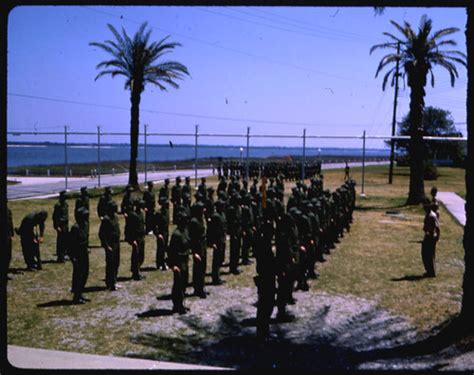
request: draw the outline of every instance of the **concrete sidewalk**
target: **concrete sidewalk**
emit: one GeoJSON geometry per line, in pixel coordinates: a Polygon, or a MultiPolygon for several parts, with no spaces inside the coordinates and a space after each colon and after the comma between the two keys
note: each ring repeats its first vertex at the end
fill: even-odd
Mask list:
{"type": "Polygon", "coordinates": [[[40,349],[8,345],[8,362],[15,367],[25,369],[83,369],[87,370],[96,369],[146,370],[234,370],[229,368],[215,367],[149,360],[120,357],[95,355],[53,350],[40,349]]]}
{"type": "Polygon", "coordinates": [[[465,227],[466,219],[465,204],[465,200],[455,193],[451,192],[438,192],[437,197],[439,201],[441,201],[446,208],[459,224],[465,227]]]}

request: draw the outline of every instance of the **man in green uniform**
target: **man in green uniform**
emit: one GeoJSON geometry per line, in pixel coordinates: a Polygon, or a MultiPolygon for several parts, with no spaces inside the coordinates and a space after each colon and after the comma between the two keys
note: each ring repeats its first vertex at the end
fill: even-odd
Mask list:
{"type": "Polygon", "coordinates": [[[156,262],[156,269],[167,270],[168,268],[166,264],[165,258],[168,251],[169,231],[169,203],[167,198],[164,197],[159,200],[159,202],[161,209],[155,213],[154,222],[154,233],[157,239],[156,262]]]}
{"type": "Polygon", "coordinates": [[[105,269],[105,279],[106,285],[109,290],[114,291],[120,286],[116,283],[120,261],[120,228],[117,215],[117,205],[113,200],[109,206],[109,211],[107,215],[103,217],[103,219],[100,225],[99,236],[101,244],[105,251],[106,268],[105,269]]]}
{"type": "Polygon", "coordinates": [[[249,258],[250,254],[250,250],[254,236],[254,232],[256,229],[254,225],[254,219],[252,210],[251,205],[251,199],[250,194],[246,193],[242,198],[243,204],[241,205],[242,219],[242,252],[241,256],[242,260],[242,265],[249,265],[253,262],[249,258]]]}
{"type": "Polygon", "coordinates": [[[206,298],[206,292],[204,288],[205,276],[207,265],[207,250],[206,227],[203,215],[204,211],[204,205],[200,200],[191,207],[191,219],[188,228],[188,232],[190,240],[191,249],[193,256],[193,279],[194,295],[198,296],[201,298],[206,298]]]}
{"type": "Polygon", "coordinates": [[[192,195],[192,188],[190,182],[190,177],[188,176],[185,177],[185,182],[181,189],[181,195],[186,194],[192,195]]]}
{"type": "Polygon", "coordinates": [[[164,185],[160,188],[159,195],[159,200],[164,198],[169,199],[169,185],[170,181],[167,177],[164,181],[164,185]]]}
{"type": "Polygon", "coordinates": [[[43,238],[45,226],[45,221],[48,215],[44,209],[40,211],[31,213],[24,217],[19,228],[15,228],[15,232],[21,237],[21,243],[23,255],[27,267],[26,271],[41,270],[40,244],[43,242],[43,238]]]}
{"type": "Polygon", "coordinates": [[[212,273],[212,281],[213,285],[219,285],[223,284],[223,280],[220,277],[220,268],[222,265],[225,257],[226,235],[226,218],[224,212],[224,201],[218,200],[215,204],[215,211],[212,215],[209,223],[208,234],[208,245],[213,248],[212,273]]]}
{"type": "Polygon", "coordinates": [[[85,225],[86,221],[86,217],[89,213],[86,209],[82,208],[77,211],[76,223],[71,227],[70,238],[70,254],[73,265],[72,284],[72,291],[74,295],[73,300],[74,304],[83,304],[88,300],[82,296],[87,282],[89,271],[89,258],[87,244],[87,233],[85,225]]]}
{"type": "Polygon", "coordinates": [[[237,275],[241,273],[241,271],[238,267],[240,257],[242,236],[242,225],[241,208],[239,202],[239,197],[238,193],[234,193],[231,197],[229,206],[226,213],[227,227],[227,231],[230,237],[230,250],[229,269],[231,274],[237,275]]]}
{"type": "Polygon", "coordinates": [[[156,202],[156,198],[153,189],[154,186],[152,181],[148,181],[147,186],[148,184],[148,190],[143,193],[143,200],[145,203],[145,209],[144,207],[145,213],[146,233],[150,234],[153,230],[154,218],[156,202]]]}
{"type": "Polygon", "coordinates": [[[203,198],[205,200],[207,196],[207,193],[206,178],[204,177],[201,178],[201,182],[198,186],[198,192],[203,198]]]}
{"type": "MultiPolygon", "coordinates": [[[[76,213],[78,209],[82,207],[86,209],[86,210],[90,212],[89,197],[88,193],[87,188],[86,186],[80,188],[80,197],[76,199],[75,206],[74,214],[76,218],[76,213]]],[[[88,244],[89,242],[89,214],[86,218],[86,227],[88,239],[88,244]]]]}
{"type": "Polygon", "coordinates": [[[424,237],[422,243],[422,247],[421,252],[423,264],[426,271],[424,275],[426,277],[436,277],[436,267],[435,263],[436,249],[436,245],[439,239],[440,235],[440,230],[438,218],[434,210],[433,211],[434,205],[429,201],[427,199],[424,203],[425,214],[423,230],[424,232],[424,237]]]}
{"type": "Polygon", "coordinates": [[[144,202],[140,198],[133,201],[134,210],[128,212],[127,223],[125,230],[125,240],[132,246],[131,265],[132,279],[137,281],[144,279],[144,276],[140,275],[140,268],[144,262],[145,252],[145,221],[142,209],[144,206],[144,202]]]}
{"type": "Polygon", "coordinates": [[[168,264],[172,268],[173,272],[172,300],[173,304],[173,312],[177,312],[180,314],[184,314],[190,310],[184,307],[184,299],[188,276],[188,266],[190,250],[190,241],[187,230],[188,218],[185,214],[179,213],[176,218],[177,223],[177,227],[172,234],[170,241],[169,248],[168,264]]]}
{"type": "Polygon", "coordinates": [[[97,213],[100,219],[101,221],[106,214],[107,214],[108,210],[107,206],[112,200],[112,190],[110,186],[106,186],[103,194],[100,198],[97,207],[97,213]]]}
{"type": "Polygon", "coordinates": [[[130,211],[133,211],[134,207],[134,200],[132,196],[132,193],[134,190],[132,186],[127,186],[126,191],[122,199],[121,206],[121,215],[122,213],[126,219],[130,211]]]}
{"type": "Polygon", "coordinates": [[[57,261],[59,263],[64,263],[66,254],[68,254],[68,229],[69,231],[68,222],[69,216],[68,205],[66,201],[66,191],[61,191],[59,195],[59,202],[55,204],[52,217],[53,221],[53,226],[57,233],[56,251],[57,261]]]}
{"type": "Polygon", "coordinates": [[[176,180],[176,182],[171,191],[171,201],[173,205],[173,224],[177,224],[177,215],[179,211],[181,205],[182,195],[182,188],[180,184],[181,182],[181,177],[177,176],[175,182],[176,180]]]}

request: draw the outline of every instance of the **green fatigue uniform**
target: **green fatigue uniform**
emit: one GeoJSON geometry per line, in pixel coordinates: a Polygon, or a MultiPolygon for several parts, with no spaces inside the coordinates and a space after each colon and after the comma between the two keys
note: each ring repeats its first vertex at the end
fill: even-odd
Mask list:
{"type": "Polygon", "coordinates": [[[226,191],[227,186],[227,182],[226,182],[225,178],[221,178],[218,184],[217,190],[218,192],[222,191],[226,191]]]}
{"type": "Polygon", "coordinates": [[[155,213],[154,220],[154,233],[157,239],[156,260],[156,269],[167,270],[166,259],[165,259],[168,252],[169,230],[169,206],[168,201],[163,199],[161,209],[155,213]]]}
{"type": "Polygon", "coordinates": [[[235,274],[240,274],[241,271],[238,269],[238,265],[240,257],[242,234],[242,227],[241,208],[238,202],[238,198],[235,194],[231,199],[231,203],[227,209],[226,215],[227,225],[227,232],[230,237],[230,256],[229,265],[230,273],[235,274]]]}
{"type": "Polygon", "coordinates": [[[310,232],[309,247],[307,253],[307,271],[308,277],[312,279],[316,279],[319,275],[315,272],[316,258],[317,260],[316,243],[316,236],[318,221],[315,214],[313,212],[313,206],[311,203],[307,203],[305,208],[304,208],[306,216],[307,216],[310,222],[310,232]]]}
{"type": "MultiPolygon", "coordinates": [[[[89,198],[87,190],[87,187],[81,187],[80,191],[81,193],[80,197],[76,199],[75,204],[74,216],[76,217],[77,213],[77,212],[81,207],[85,208],[89,213],[90,211],[90,207],[89,198]]],[[[86,226],[88,241],[88,245],[89,243],[89,214],[87,214],[86,221],[86,226]]]]}
{"type": "Polygon", "coordinates": [[[11,209],[7,208],[8,219],[7,220],[7,246],[6,267],[5,274],[7,274],[9,270],[10,265],[12,256],[12,239],[14,236],[14,229],[11,209]]]}
{"type": "Polygon", "coordinates": [[[226,218],[224,212],[224,202],[220,201],[216,201],[216,210],[211,217],[208,228],[207,237],[209,246],[213,248],[212,275],[212,281],[214,285],[219,285],[223,283],[220,277],[220,268],[224,261],[225,257],[226,235],[227,228],[226,227],[226,218]]]}
{"type": "Polygon", "coordinates": [[[185,217],[180,213],[177,218],[178,226],[173,232],[169,243],[168,262],[169,266],[173,269],[173,281],[172,292],[173,312],[185,313],[184,298],[188,277],[188,265],[190,250],[190,240],[186,228],[185,217]],[[184,220],[184,224],[178,222],[184,220]]]}
{"type": "Polygon", "coordinates": [[[250,188],[250,193],[252,197],[255,197],[258,192],[258,179],[255,178],[253,181],[253,183],[251,187],[250,188]]]}
{"type": "Polygon", "coordinates": [[[15,229],[16,233],[20,236],[23,255],[26,265],[26,271],[32,271],[35,269],[42,270],[40,251],[40,238],[42,239],[44,233],[45,225],[44,223],[47,217],[46,211],[40,211],[38,212],[30,213],[24,217],[19,228],[15,229]]]}
{"type": "Polygon", "coordinates": [[[298,210],[296,217],[296,221],[298,229],[300,245],[299,261],[298,266],[297,285],[296,290],[308,291],[309,287],[307,281],[307,273],[308,251],[310,247],[311,233],[311,224],[309,218],[298,210]]]}
{"type": "Polygon", "coordinates": [[[159,193],[159,201],[164,199],[168,200],[169,198],[169,182],[170,182],[169,178],[166,178],[164,181],[164,185],[160,188],[159,193]]]}
{"type": "Polygon", "coordinates": [[[202,298],[206,298],[206,294],[204,288],[206,268],[207,268],[207,245],[205,221],[202,213],[204,206],[202,202],[197,202],[192,208],[192,218],[189,223],[188,230],[190,241],[191,250],[193,254],[193,281],[194,294],[202,298]],[[197,258],[198,255],[200,259],[197,258]]]}
{"type": "Polygon", "coordinates": [[[198,186],[198,193],[202,195],[203,199],[206,199],[207,197],[207,191],[206,180],[204,176],[202,179],[201,177],[201,182],[198,186]]]}
{"type": "Polygon", "coordinates": [[[86,301],[83,296],[84,289],[87,282],[89,271],[89,258],[87,244],[87,232],[85,226],[85,218],[81,215],[86,215],[87,211],[84,209],[80,209],[78,213],[78,221],[71,227],[70,236],[70,254],[73,265],[72,284],[72,291],[74,295],[73,302],[81,304],[86,301]]]}
{"type": "Polygon", "coordinates": [[[435,256],[436,258],[436,245],[439,239],[440,235],[440,231],[439,222],[436,213],[432,209],[430,204],[425,210],[426,214],[425,214],[423,230],[424,232],[424,238],[422,242],[422,247],[421,252],[423,264],[426,272],[424,276],[431,277],[435,277],[436,275],[435,256]]]}
{"type": "Polygon", "coordinates": [[[214,193],[214,189],[210,186],[207,190],[207,195],[205,201],[204,199],[205,217],[207,222],[209,222],[211,217],[215,210],[214,205],[214,199],[213,195],[214,193]]]}
{"type": "Polygon", "coordinates": [[[254,220],[253,213],[251,207],[251,203],[250,198],[245,199],[245,204],[241,206],[242,218],[242,252],[241,256],[243,265],[249,265],[252,263],[249,258],[250,254],[250,249],[252,245],[252,241],[254,236],[254,220]]]}
{"type": "Polygon", "coordinates": [[[102,218],[106,215],[108,211],[108,207],[112,199],[111,195],[112,191],[110,187],[106,187],[104,193],[99,199],[99,201],[97,207],[97,213],[100,219],[102,220],[102,218]]]}
{"type": "Polygon", "coordinates": [[[292,216],[287,213],[282,218],[276,227],[275,237],[276,253],[276,272],[278,280],[277,300],[278,314],[278,318],[284,320],[289,318],[286,309],[286,304],[294,304],[293,291],[293,287],[297,274],[297,267],[299,260],[299,249],[298,230],[295,222],[292,216]]]}
{"type": "Polygon", "coordinates": [[[264,213],[263,222],[262,220],[258,241],[258,246],[256,250],[256,267],[257,275],[254,279],[257,289],[258,294],[257,313],[256,319],[257,321],[257,338],[264,341],[269,335],[269,325],[271,316],[275,302],[275,276],[276,272],[275,258],[272,249],[272,241],[274,233],[273,221],[268,213],[264,213]]]}
{"type": "Polygon", "coordinates": [[[190,195],[186,193],[182,195],[182,200],[181,204],[178,209],[178,212],[176,213],[181,213],[186,216],[189,217],[191,216],[190,203],[191,205],[191,199],[190,195]]]}
{"type": "Polygon", "coordinates": [[[171,201],[173,205],[173,224],[177,224],[177,216],[181,205],[182,195],[182,188],[180,184],[181,179],[178,177],[180,176],[176,177],[176,183],[173,187],[171,191],[171,201]]]}
{"type": "Polygon", "coordinates": [[[320,201],[316,198],[312,199],[314,219],[312,222],[313,233],[313,237],[315,245],[315,251],[316,261],[320,262],[324,262],[326,261],[323,256],[323,252],[322,235],[323,231],[322,226],[322,219],[321,221],[322,213],[320,201]]]}
{"type": "Polygon", "coordinates": [[[148,233],[153,230],[156,201],[155,193],[153,191],[153,186],[154,185],[149,183],[148,188],[149,190],[145,191],[143,194],[143,200],[145,203],[145,217],[146,229],[146,233],[148,233]]]}
{"type": "Polygon", "coordinates": [[[57,233],[56,250],[57,262],[63,263],[65,261],[65,257],[68,252],[68,233],[69,229],[68,225],[69,221],[69,216],[68,205],[66,201],[64,196],[65,192],[61,192],[60,198],[59,202],[55,204],[53,214],[52,216],[54,229],[55,229],[57,233]]]}
{"type": "Polygon", "coordinates": [[[105,280],[107,288],[112,291],[116,290],[116,285],[118,272],[120,261],[120,227],[117,215],[116,216],[117,207],[115,203],[112,209],[103,219],[100,225],[99,236],[101,244],[105,251],[105,258],[106,262],[105,273],[105,280]]]}
{"type": "Polygon", "coordinates": [[[124,216],[128,215],[130,211],[133,211],[133,205],[134,199],[133,199],[131,194],[133,189],[132,188],[128,188],[122,199],[121,206],[121,212],[124,216]]]}
{"type": "Polygon", "coordinates": [[[127,224],[125,230],[125,240],[132,246],[131,263],[132,280],[140,280],[144,278],[140,273],[140,268],[144,262],[145,254],[145,222],[144,215],[140,208],[143,206],[143,201],[139,200],[134,203],[135,209],[134,211],[129,211],[127,219],[127,224]]]}
{"type": "Polygon", "coordinates": [[[185,177],[185,184],[182,186],[181,191],[181,197],[183,194],[187,194],[191,195],[192,193],[192,188],[190,182],[190,177],[186,176],[188,177],[185,177]]]}

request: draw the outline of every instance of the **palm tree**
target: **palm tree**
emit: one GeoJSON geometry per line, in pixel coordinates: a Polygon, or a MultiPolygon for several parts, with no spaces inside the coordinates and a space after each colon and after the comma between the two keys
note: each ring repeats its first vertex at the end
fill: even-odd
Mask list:
{"type": "MultiPolygon", "coordinates": [[[[431,85],[434,86],[434,75],[432,69],[435,65],[445,68],[449,73],[453,87],[458,74],[455,64],[459,63],[467,67],[465,54],[456,50],[441,50],[441,46],[456,46],[456,42],[450,39],[440,40],[446,36],[460,30],[453,27],[440,30],[431,34],[432,28],[432,21],[423,15],[417,35],[413,30],[410,24],[405,22],[403,27],[392,20],[391,22],[403,36],[399,37],[387,32],[382,33],[392,39],[388,42],[376,45],[370,49],[370,54],[377,49],[391,48],[396,51],[398,43],[400,44],[400,53],[390,53],[381,59],[376,72],[376,77],[385,67],[395,64],[398,60],[404,72],[403,76],[407,75],[407,83],[410,88],[410,110],[409,114],[410,130],[410,180],[407,204],[419,204],[425,196],[423,176],[424,169],[423,156],[423,135],[422,118],[424,107],[425,88],[429,72],[431,77],[431,85]]],[[[395,79],[395,66],[392,66],[384,75],[382,87],[384,91],[389,77],[393,86],[395,79]]]]}
{"type": "Polygon", "coordinates": [[[167,91],[166,84],[176,89],[180,87],[174,80],[183,79],[184,75],[189,75],[187,67],[178,62],[170,61],[157,62],[161,57],[182,44],[167,42],[168,36],[158,42],[149,43],[151,30],[146,31],[147,24],[145,21],[131,39],[122,27],[122,36],[111,24],[107,25],[115,37],[115,41],[107,39],[104,43],[92,42],[88,45],[99,47],[112,55],[112,59],[101,62],[95,68],[102,69],[94,80],[106,75],[125,77],[125,89],[131,91],[131,108],[130,139],[131,149],[129,173],[129,185],[138,187],[137,162],[139,127],[139,107],[142,93],[147,83],[157,85],[160,90],[167,91]]]}

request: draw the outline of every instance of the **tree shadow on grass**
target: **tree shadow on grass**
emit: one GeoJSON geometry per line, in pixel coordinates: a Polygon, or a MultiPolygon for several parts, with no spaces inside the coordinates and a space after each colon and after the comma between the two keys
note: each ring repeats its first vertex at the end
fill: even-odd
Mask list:
{"type": "Polygon", "coordinates": [[[74,305],[74,302],[71,300],[55,300],[57,301],[52,301],[44,303],[38,304],[37,303],[37,307],[42,308],[50,307],[67,306],[74,305]]]}
{"type": "Polygon", "coordinates": [[[132,279],[132,277],[125,277],[121,276],[123,277],[117,277],[117,281],[120,282],[131,281],[132,279]]]}
{"type": "Polygon", "coordinates": [[[157,351],[147,351],[146,358],[168,360],[235,368],[240,370],[259,369],[285,369],[319,371],[375,370],[403,369],[430,370],[442,369],[454,356],[474,349],[474,339],[463,346],[456,345],[464,334],[460,325],[451,324],[435,327],[432,335],[424,339],[416,341],[416,332],[401,318],[390,316],[375,308],[343,318],[337,323],[327,321],[331,306],[325,306],[315,311],[310,317],[298,318],[296,322],[278,324],[274,321],[271,327],[272,338],[263,344],[257,341],[255,335],[255,318],[249,318],[249,314],[238,308],[228,308],[215,322],[204,322],[200,317],[190,314],[176,318],[185,323],[191,333],[171,335],[160,332],[143,332],[132,337],[131,341],[157,351]],[[167,353],[163,359],[163,350],[167,353]]]}
{"type": "Polygon", "coordinates": [[[155,271],[158,269],[155,267],[143,267],[139,269],[141,270],[139,271],[146,272],[155,271]]]}
{"type": "Polygon", "coordinates": [[[391,281],[396,281],[394,282],[401,281],[418,281],[426,278],[426,276],[422,274],[423,275],[406,275],[402,277],[398,278],[392,278],[391,281]]]}

